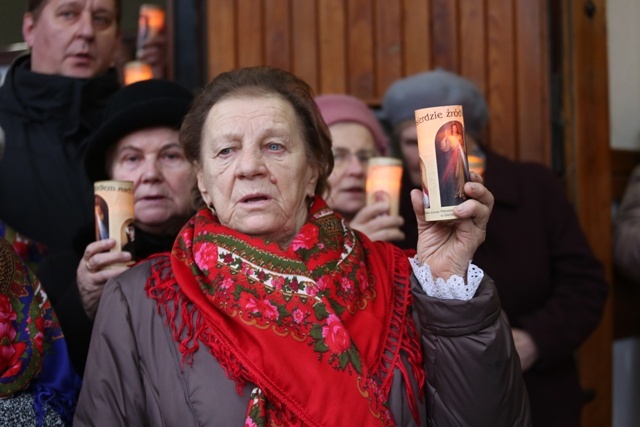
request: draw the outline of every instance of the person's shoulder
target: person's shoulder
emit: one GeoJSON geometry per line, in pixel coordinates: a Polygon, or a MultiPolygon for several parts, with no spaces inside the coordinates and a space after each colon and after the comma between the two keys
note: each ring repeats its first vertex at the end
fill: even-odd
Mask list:
{"type": "Polygon", "coordinates": [[[499,170],[503,178],[512,180],[516,179],[524,187],[546,188],[550,187],[563,189],[563,184],[557,173],[547,165],[538,162],[530,161],[518,161],[512,160],[495,153],[487,164],[487,170],[491,169],[493,171],[499,170]]]}
{"type": "Polygon", "coordinates": [[[513,160],[503,155],[489,151],[487,153],[487,168],[505,170],[512,174],[517,174],[527,176],[537,177],[549,179],[557,179],[554,171],[546,165],[541,163],[531,161],[513,160]]]}
{"type": "MultiPolygon", "coordinates": [[[[147,299],[146,284],[151,274],[152,268],[156,267],[158,263],[168,259],[168,255],[164,254],[148,258],[136,264],[113,279],[107,282],[105,286],[105,292],[119,290],[125,299],[130,302],[137,301],[141,299],[147,299]]],[[[170,268],[170,263],[164,263],[168,266],[165,268],[170,268]]]]}
{"type": "Polygon", "coordinates": [[[84,80],[77,80],[84,86],[83,96],[92,102],[97,103],[101,103],[107,101],[120,90],[123,89],[119,81],[117,72],[114,68],[110,68],[103,74],[84,80]]]}
{"type": "Polygon", "coordinates": [[[543,164],[529,161],[515,161],[494,152],[487,151],[487,161],[485,175],[485,184],[494,195],[497,204],[515,205],[526,204],[530,206],[539,204],[548,199],[558,200],[565,197],[565,188],[564,184],[552,169],[543,164]]]}
{"type": "Polygon", "coordinates": [[[549,167],[540,163],[530,162],[515,162],[519,171],[520,180],[527,189],[537,189],[544,192],[555,191],[565,194],[565,185],[557,174],[549,167]]]}
{"type": "Polygon", "coordinates": [[[536,162],[530,161],[521,161],[517,162],[514,162],[518,168],[519,168],[525,173],[541,177],[545,177],[549,179],[557,179],[556,173],[548,166],[544,164],[536,162]]]}

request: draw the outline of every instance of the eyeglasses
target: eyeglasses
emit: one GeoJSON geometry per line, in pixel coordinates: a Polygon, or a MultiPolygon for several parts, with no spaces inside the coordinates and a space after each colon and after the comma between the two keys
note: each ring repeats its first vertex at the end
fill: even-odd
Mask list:
{"type": "Polygon", "coordinates": [[[369,150],[360,150],[356,152],[351,151],[345,148],[333,148],[332,153],[333,153],[334,163],[335,167],[341,167],[346,166],[351,159],[352,156],[355,156],[360,164],[365,168],[368,164],[370,159],[376,155],[375,151],[369,150]]]}

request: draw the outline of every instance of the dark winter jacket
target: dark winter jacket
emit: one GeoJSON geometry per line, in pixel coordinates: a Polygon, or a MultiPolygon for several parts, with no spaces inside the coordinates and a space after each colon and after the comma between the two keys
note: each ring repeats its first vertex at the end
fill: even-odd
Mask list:
{"type": "Polygon", "coordinates": [[[85,138],[100,124],[105,103],[119,87],[115,69],[94,79],[82,79],[30,72],[30,55],[19,57],[12,65],[0,90],[0,126],[4,132],[6,140],[4,155],[0,162],[0,218],[19,233],[46,246],[49,254],[38,271],[38,275],[54,305],[64,292],[74,275],[77,265],[69,265],[68,253],[73,250],[73,240],[78,230],[93,223],[93,188],[84,171],[85,138]]]}

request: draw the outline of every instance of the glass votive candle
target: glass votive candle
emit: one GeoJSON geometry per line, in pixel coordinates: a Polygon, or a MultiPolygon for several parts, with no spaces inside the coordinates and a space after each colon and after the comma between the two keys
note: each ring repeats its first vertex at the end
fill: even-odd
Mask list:
{"type": "Polygon", "coordinates": [[[403,169],[401,160],[391,157],[374,157],[369,160],[367,171],[366,192],[367,206],[381,200],[388,200],[390,207],[390,215],[399,215],[400,188],[403,169]]]}

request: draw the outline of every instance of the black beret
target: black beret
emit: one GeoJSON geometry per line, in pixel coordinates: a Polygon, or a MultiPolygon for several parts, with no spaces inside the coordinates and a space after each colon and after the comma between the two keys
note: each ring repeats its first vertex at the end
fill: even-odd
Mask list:
{"type": "Polygon", "coordinates": [[[155,126],[164,126],[179,129],[183,119],[187,112],[194,97],[191,92],[179,84],[167,80],[153,79],[134,83],[123,88],[114,95],[106,106],[104,119],[97,131],[90,136],[85,159],[85,169],[92,182],[109,179],[108,171],[106,169],[106,155],[110,147],[114,145],[125,136],[136,131],[155,126]]]}

